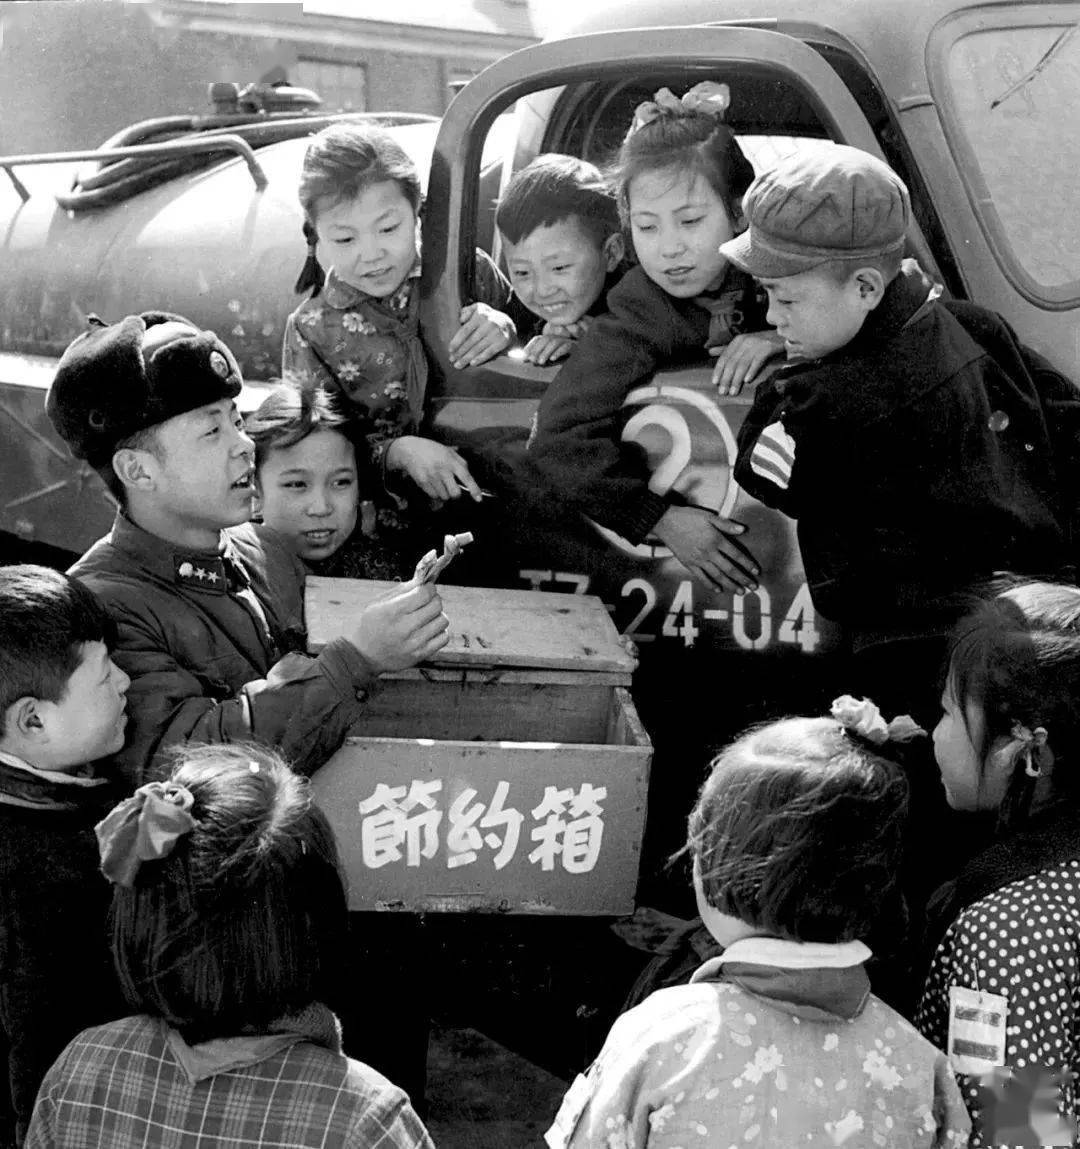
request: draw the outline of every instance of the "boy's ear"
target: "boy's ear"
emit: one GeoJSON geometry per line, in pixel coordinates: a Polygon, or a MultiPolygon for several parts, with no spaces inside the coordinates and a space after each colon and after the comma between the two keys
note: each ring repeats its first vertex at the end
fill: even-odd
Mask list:
{"type": "Polygon", "coordinates": [[[616,232],[607,237],[602,247],[602,253],[605,264],[605,270],[609,273],[615,270],[625,257],[625,241],[621,232],[616,232]]]}
{"type": "Polygon", "coordinates": [[[114,472],[125,487],[137,490],[151,490],[155,480],[153,469],[153,456],[151,452],[130,448],[122,448],[114,453],[112,463],[114,472]]]}
{"type": "Polygon", "coordinates": [[[883,274],[875,267],[864,267],[856,270],[852,278],[855,285],[860,303],[869,311],[874,309],[880,303],[885,291],[886,285],[883,274]]]}
{"type": "Polygon", "coordinates": [[[11,704],[5,712],[3,730],[16,733],[19,738],[33,740],[39,738],[43,732],[44,726],[39,710],[39,700],[31,696],[24,696],[11,704]]]}

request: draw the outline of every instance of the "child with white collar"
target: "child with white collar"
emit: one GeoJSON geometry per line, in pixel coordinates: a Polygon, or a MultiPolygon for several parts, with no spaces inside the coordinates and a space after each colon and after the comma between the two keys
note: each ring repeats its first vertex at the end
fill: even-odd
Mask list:
{"type": "Polygon", "coordinates": [[[896,887],[908,793],[903,772],[879,756],[875,747],[889,737],[912,732],[910,719],[886,725],[872,704],[845,698],[834,704],[834,718],[792,718],[750,730],[718,756],[689,819],[689,843],[699,912],[724,952],[697,969],[689,984],[660,990],[616,1021],[595,1064],[573,1084],[546,1139],[550,1148],[663,1149],[692,1145],[875,1145],[907,1149],[967,1145],[970,1123],[946,1058],[895,1011],[871,994],[864,963],[872,955],[864,941],[896,887]]]}

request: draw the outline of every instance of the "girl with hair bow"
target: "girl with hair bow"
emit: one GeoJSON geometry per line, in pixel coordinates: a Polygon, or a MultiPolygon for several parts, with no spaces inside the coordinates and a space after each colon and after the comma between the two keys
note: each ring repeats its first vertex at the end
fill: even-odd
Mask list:
{"type": "Polygon", "coordinates": [[[654,492],[644,459],[622,443],[626,395],[661,368],[689,362],[708,353],[717,357],[713,380],[721,394],[734,394],[753,381],[769,359],[782,353],[782,342],[767,327],[752,279],[727,263],[718,248],[743,228],[741,200],[755,173],[723,117],[731,100],[727,85],[704,81],[679,98],[666,88],[637,108],[619,154],[613,177],[623,225],[628,228],[638,262],[607,295],[609,314],[597,317],[541,400],[527,465],[573,507],[636,545],[654,536],[705,586],[738,593],[755,587],[760,568],[738,539],[745,526],[688,502],[675,491],[654,492]]]}
{"type": "Polygon", "coordinates": [[[97,825],[103,873],[115,884],[111,918],[113,959],[132,1015],[79,1034],[49,1070],[39,1093],[26,1144],[34,1149],[77,1144],[109,1145],[112,1149],[196,1143],[208,1137],[216,1144],[340,1148],[378,1144],[389,1149],[432,1149],[429,1137],[404,1092],[370,1067],[342,1054],[340,1026],[327,1004],[340,993],[347,912],[336,844],[324,815],[312,803],[306,779],[293,773],[279,755],[254,743],[180,747],[170,778],[143,786],[97,825]]]}
{"type": "Polygon", "coordinates": [[[872,703],[838,699],[831,718],[790,718],[752,728],[719,753],[690,815],[687,847],[700,919],[714,947],[685,984],[670,985],[647,997],[617,1020],[595,1064],[572,1086],[546,1139],[550,1149],[685,1149],[689,1146],[887,1145],[895,1149],[958,1149],[967,1144],[968,1117],[945,1056],[872,992],[866,966],[899,888],[898,872],[909,789],[901,769],[879,755],[883,743],[918,733],[911,721],[886,724],[872,703]]]}

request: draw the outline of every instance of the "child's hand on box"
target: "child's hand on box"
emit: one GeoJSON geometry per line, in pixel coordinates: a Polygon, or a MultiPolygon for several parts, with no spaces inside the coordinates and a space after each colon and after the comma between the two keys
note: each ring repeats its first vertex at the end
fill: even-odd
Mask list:
{"type": "Polygon", "coordinates": [[[477,302],[466,306],[461,310],[459,330],[450,341],[448,351],[452,365],[457,369],[478,365],[501,353],[513,344],[516,337],[516,329],[510,317],[486,304],[477,302]]]}
{"type": "Polygon", "coordinates": [[[745,525],[725,518],[703,508],[674,506],[668,509],[653,529],[653,533],[666,545],[691,574],[705,585],[736,593],[756,588],[760,570],[752,554],[733,537],[745,533],[745,525]]]}
{"type": "Polygon", "coordinates": [[[387,470],[404,472],[430,499],[447,500],[458,498],[463,492],[469,494],[476,502],[483,498],[480,489],[471,475],[465,459],[453,448],[434,440],[416,436],[401,436],[390,444],[386,456],[387,470]]]}
{"type": "Polygon", "coordinates": [[[377,673],[404,669],[429,659],[449,642],[449,620],[443,612],[442,601],[433,585],[410,582],[369,604],[362,610],[350,641],[377,673]]]}
{"type": "Polygon", "coordinates": [[[712,381],[720,396],[736,396],[745,384],[754,382],[759,371],[768,360],[784,352],[784,340],[774,331],[739,334],[735,336],[726,346],[709,349],[709,354],[717,356],[712,381]]]}

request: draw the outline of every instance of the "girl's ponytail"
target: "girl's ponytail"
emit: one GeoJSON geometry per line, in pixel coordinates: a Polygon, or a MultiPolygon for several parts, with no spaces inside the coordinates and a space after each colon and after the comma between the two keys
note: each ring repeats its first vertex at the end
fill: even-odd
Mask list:
{"type": "Polygon", "coordinates": [[[980,708],[984,716],[982,744],[974,747],[983,762],[995,740],[1005,740],[1000,753],[1012,759],[1012,774],[999,813],[999,829],[1015,829],[1027,820],[1038,776],[1049,774],[1051,798],[1080,804],[1080,587],[1037,581],[1016,581],[971,611],[955,628],[950,640],[949,685],[962,714],[970,703],[980,708]]]}
{"type": "Polygon", "coordinates": [[[809,942],[838,943],[871,936],[880,921],[901,922],[904,914],[898,877],[909,788],[901,768],[879,755],[882,742],[891,739],[886,722],[879,722],[885,737],[878,742],[876,725],[868,721],[863,727],[843,715],[830,718],[792,718],[753,727],[718,755],[688,821],[688,844],[707,904],[771,935],[809,942]]]}

